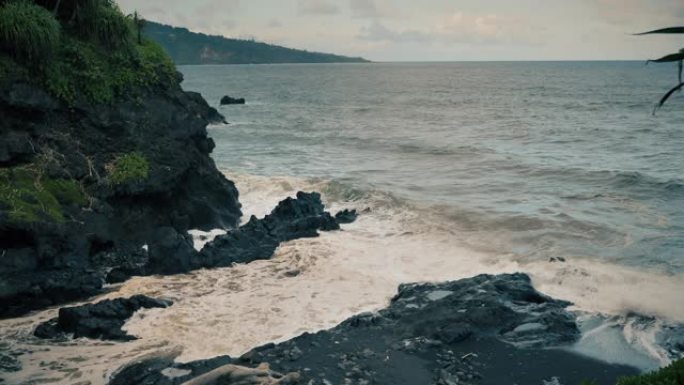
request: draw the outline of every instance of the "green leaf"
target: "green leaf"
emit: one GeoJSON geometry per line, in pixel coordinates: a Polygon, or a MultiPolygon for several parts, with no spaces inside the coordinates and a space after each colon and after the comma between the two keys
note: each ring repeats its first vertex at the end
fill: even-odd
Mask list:
{"type": "Polygon", "coordinates": [[[684,34],[684,27],[669,27],[671,28],[666,28],[654,30],[646,32],[634,34],[636,35],[657,34],[684,34]]]}

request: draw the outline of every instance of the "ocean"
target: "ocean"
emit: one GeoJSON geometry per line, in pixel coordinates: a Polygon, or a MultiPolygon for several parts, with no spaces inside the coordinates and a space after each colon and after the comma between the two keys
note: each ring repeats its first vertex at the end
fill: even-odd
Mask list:
{"type": "Polygon", "coordinates": [[[181,66],[186,90],[198,91],[231,122],[208,127],[216,145],[213,156],[218,167],[237,183],[246,216],[266,214],[280,200],[301,190],[320,191],[331,209],[356,208],[361,214],[357,222],[315,239],[300,239],[281,246],[272,260],[169,277],[139,277],[115,287],[101,298],[146,294],[176,300],[174,307],[140,311],[125,328],[142,339],[124,345],[83,340],[56,345],[29,338],[33,325],[56,314],[55,308],[18,319],[0,321],[2,343],[35,352],[21,358],[25,369],[8,380],[52,378],[54,383],[72,383],[76,379],[102,383],[118,365],[161,348],[185,361],[225,354],[238,355],[255,346],[334,326],[351,315],[384,307],[400,282],[456,280],[482,273],[527,272],[541,292],[574,302],[584,336],[572,349],[607,361],[651,369],[669,361],[662,334],[669,326],[684,323],[684,171],[684,101],[678,94],[654,116],[653,105],[676,81],[676,67],[627,62],[467,62],[459,63],[405,63],[194,66],[181,66]],[[247,105],[218,106],[220,98],[224,95],[247,98],[247,105]]]}

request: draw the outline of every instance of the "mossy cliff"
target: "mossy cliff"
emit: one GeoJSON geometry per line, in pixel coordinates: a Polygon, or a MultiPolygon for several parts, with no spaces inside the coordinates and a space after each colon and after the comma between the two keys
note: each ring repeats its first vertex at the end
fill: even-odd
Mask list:
{"type": "Polygon", "coordinates": [[[159,232],[174,239],[178,247],[186,248],[190,242],[186,233],[191,228],[206,229],[235,226],[241,214],[235,186],[218,171],[209,155],[214,146],[206,131],[208,122],[223,119],[199,94],[182,91],[180,84],[182,78],[170,60],[156,44],[137,37],[135,20],[122,14],[115,4],[108,0],[81,0],[41,1],[12,0],[0,2],[0,181],[0,316],[16,315],[31,309],[93,294],[100,289],[108,271],[123,264],[138,264],[155,256],[141,255],[144,244],[153,252],[159,232]]]}

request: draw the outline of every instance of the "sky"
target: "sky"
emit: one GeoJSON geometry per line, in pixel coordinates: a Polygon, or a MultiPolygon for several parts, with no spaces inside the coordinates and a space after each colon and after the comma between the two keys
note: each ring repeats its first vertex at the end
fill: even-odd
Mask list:
{"type": "Polygon", "coordinates": [[[147,19],[184,27],[194,31],[237,38],[249,38],[289,47],[363,57],[375,61],[451,61],[474,60],[641,60],[675,52],[684,47],[684,36],[632,36],[633,33],[669,26],[684,25],[684,0],[360,0],[116,0],[126,14],[137,10],[147,19]]]}

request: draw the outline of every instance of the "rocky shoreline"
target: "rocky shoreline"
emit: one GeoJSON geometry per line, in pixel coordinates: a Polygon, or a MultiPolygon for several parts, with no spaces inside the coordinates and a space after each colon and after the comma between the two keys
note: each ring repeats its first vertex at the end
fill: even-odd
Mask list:
{"type": "MultiPolygon", "coordinates": [[[[210,155],[216,145],[206,132],[208,123],[226,123],[226,119],[197,93],[182,90],[182,76],[159,47],[141,38],[133,39],[125,17],[112,2],[97,3],[103,20],[78,18],[80,3],[68,1],[48,10],[41,2],[17,2],[14,7],[25,7],[34,17],[23,21],[30,27],[52,26],[42,38],[56,43],[42,52],[58,70],[35,65],[29,46],[0,46],[0,231],[0,318],[19,317],[33,311],[87,299],[103,293],[106,285],[123,282],[134,276],[169,275],[269,259],[283,242],[318,236],[320,231],[335,231],[357,219],[356,211],[327,212],[317,192],[300,192],[283,200],[264,218],[252,217],[240,227],[242,212],[237,188],[217,168],[210,155]],[[225,231],[198,250],[194,246],[191,231],[225,231]],[[91,29],[103,21],[123,26],[118,38],[91,29]]],[[[637,374],[634,368],[601,362],[564,350],[580,338],[576,315],[566,309],[571,304],[539,293],[525,274],[482,275],[453,282],[403,284],[386,309],[354,316],[335,327],[258,347],[239,357],[223,356],[185,363],[174,362],[178,354],[163,351],[119,368],[106,380],[111,385],[210,385],[214,384],[401,385],[499,385],[504,384],[573,385],[587,379],[601,385],[612,385],[618,376],[637,374]]],[[[159,308],[172,312],[171,301],[138,295],[61,308],[57,317],[32,327],[34,337],[64,341],[80,338],[100,339],[109,344],[133,344],[137,337],[124,331],[125,321],[141,309],[159,308]]],[[[22,371],[20,356],[34,351],[13,351],[10,342],[0,341],[0,373],[22,371]]],[[[674,355],[682,355],[682,339],[669,341],[674,355]]],[[[59,362],[39,363],[41,367],[61,369],[59,362]]],[[[244,103],[244,99],[226,98],[221,104],[244,103]]]]}
{"type": "Polygon", "coordinates": [[[540,384],[550,383],[577,384],[583,380],[592,380],[599,384],[612,385],[618,376],[637,374],[636,369],[625,366],[606,364],[558,348],[578,340],[579,332],[573,314],[565,309],[570,303],[553,299],[536,291],[525,274],[484,275],[452,282],[402,285],[388,307],[376,313],[365,313],[350,318],[332,329],[312,334],[306,333],[285,342],[258,347],[238,358],[223,357],[181,364],[173,362],[174,356],[160,355],[132,363],[118,371],[111,379],[110,385],[128,384],[161,385],[184,384],[407,384],[540,384]]]}
{"type": "MultiPolygon", "coordinates": [[[[25,188],[38,191],[18,192],[29,200],[42,198],[45,182],[72,187],[79,202],[49,197],[56,209],[55,218],[47,218],[42,206],[24,214],[37,216],[30,220],[3,209],[0,214],[0,318],[20,316],[30,311],[99,294],[104,284],[124,281],[133,275],[184,273],[195,269],[221,266],[269,257],[281,241],[315,235],[317,230],[339,229],[338,221],[325,211],[317,194],[300,194],[297,200],[284,200],[269,217],[259,220],[255,219],[237,229],[241,214],[237,188],[217,170],[209,155],[215,145],[206,130],[207,123],[224,120],[199,94],[182,90],[178,84],[166,89],[153,90],[106,107],[87,104],[63,105],[37,86],[18,80],[0,89],[0,110],[4,118],[0,126],[0,152],[0,166],[7,166],[8,183],[18,185],[26,179],[25,188]],[[210,230],[219,228],[233,230],[216,240],[201,252],[194,249],[189,229],[210,230]],[[136,169],[120,159],[144,164],[144,176],[127,178],[116,173],[117,162],[125,163],[120,168],[136,169]]],[[[353,220],[355,213],[342,213],[341,222],[353,220]]]]}
{"type": "MultiPolygon", "coordinates": [[[[88,207],[63,204],[65,221],[28,223],[0,216],[4,257],[0,262],[0,316],[7,317],[101,293],[104,283],[119,283],[134,275],[178,274],[202,268],[224,267],[271,257],[280,243],[299,238],[317,236],[319,231],[339,230],[341,224],[354,222],[358,213],[349,209],[333,215],[325,210],[319,194],[301,192],[280,202],[266,217],[237,226],[241,213],[237,188],[218,171],[209,156],[214,144],[205,131],[209,121],[224,121],[198,94],[181,91],[179,86],[146,95],[142,102],[129,100],[105,109],[86,105],[66,108],[36,87],[19,82],[0,90],[0,109],[9,116],[0,132],[4,143],[33,143],[31,148],[14,145],[3,152],[6,163],[18,167],[42,155],[58,152],[57,166],[47,169],[44,177],[78,181],[88,195],[88,207]],[[120,154],[135,150],[149,160],[149,176],[121,184],[101,183],[99,175],[106,175],[120,154]],[[218,228],[228,230],[196,251],[189,230],[210,230],[218,228]]],[[[552,299],[537,292],[524,274],[481,276],[454,282],[402,285],[389,306],[377,313],[354,316],[333,329],[299,336],[283,343],[264,345],[238,358],[224,357],[181,364],[174,362],[174,355],[163,354],[130,364],[116,372],[109,384],[439,384],[575,384],[586,378],[600,384],[612,385],[618,376],[638,373],[634,368],[599,362],[558,348],[574,343],[580,335],[574,315],[566,310],[568,302],[552,299]]],[[[170,303],[141,296],[61,309],[59,317],[39,326],[35,333],[42,338],[88,337],[123,341],[135,339],[120,328],[138,308],[167,307],[170,303]]],[[[21,370],[20,362],[11,353],[0,356],[3,370],[21,370]]]]}

